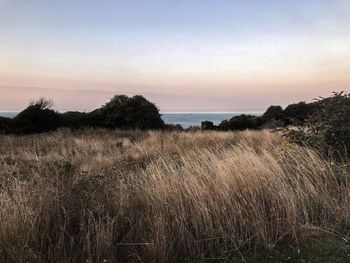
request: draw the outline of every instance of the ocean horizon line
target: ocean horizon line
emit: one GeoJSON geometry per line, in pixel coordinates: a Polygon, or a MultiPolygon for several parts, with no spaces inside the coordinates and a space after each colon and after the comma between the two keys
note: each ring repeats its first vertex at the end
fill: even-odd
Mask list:
{"type": "Polygon", "coordinates": [[[177,111],[172,112],[168,111],[164,112],[160,111],[160,114],[230,114],[247,113],[260,113],[260,114],[264,112],[263,110],[261,111],[221,111],[215,112],[205,111],[201,112],[189,111],[182,111],[184,112],[177,111]]]}
{"type": "MultiPolygon", "coordinates": [[[[204,114],[202,115],[209,114],[263,114],[264,111],[227,111],[220,112],[222,111],[214,112],[205,111],[201,112],[188,111],[179,112],[181,111],[171,112],[167,111],[165,112],[161,112],[160,110],[160,114],[204,114]]],[[[0,110],[0,113],[10,114],[9,113],[13,114],[17,114],[21,112],[21,111],[2,110],[0,110]]],[[[65,111],[58,111],[61,113],[67,112],[65,111]]]]}

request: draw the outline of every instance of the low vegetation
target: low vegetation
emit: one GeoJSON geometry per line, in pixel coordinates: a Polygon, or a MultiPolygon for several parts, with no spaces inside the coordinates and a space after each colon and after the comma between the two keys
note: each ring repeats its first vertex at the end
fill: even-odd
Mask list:
{"type": "Polygon", "coordinates": [[[39,133],[51,131],[55,131],[59,128],[64,127],[74,129],[90,128],[129,129],[139,129],[143,130],[150,129],[163,129],[165,125],[159,113],[159,109],[152,103],[142,96],[138,95],[131,97],[123,95],[116,95],[109,102],[94,111],[85,113],[79,112],[68,112],[61,114],[53,109],[53,102],[42,98],[37,101],[30,104],[27,108],[22,111],[13,119],[0,117],[0,134],[17,134],[21,135],[39,133]]]}
{"type": "Polygon", "coordinates": [[[287,135],[296,142],[302,145],[311,146],[326,155],[334,156],[339,159],[347,159],[350,154],[350,94],[336,93],[331,97],[319,99],[317,102],[319,106],[319,110],[307,118],[304,125],[295,129],[290,129],[287,135]]]}
{"type": "Polygon", "coordinates": [[[313,148],[321,154],[327,157],[338,159],[347,159],[350,154],[350,94],[341,92],[326,98],[319,98],[310,103],[301,102],[289,105],[284,109],[280,106],[270,106],[262,116],[247,115],[243,114],[221,122],[217,127],[211,121],[203,121],[201,126],[202,130],[233,131],[251,129],[249,130],[274,129],[284,130],[284,135],[294,142],[304,146],[313,148]]]}
{"type": "Polygon", "coordinates": [[[215,126],[212,122],[206,121],[202,122],[202,128],[205,130],[210,130],[229,131],[251,129],[278,128],[292,126],[311,126],[317,122],[321,122],[323,117],[330,116],[336,118],[337,114],[345,114],[340,112],[343,110],[347,115],[349,113],[349,109],[348,105],[350,100],[349,94],[342,93],[336,93],[332,96],[327,98],[319,98],[310,103],[302,102],[291,104],[284,109],[280,106],[276,106],[274,105],[269,107],[262,116],[247,115],[245,114],[234,116],[231,119],[222,121],[219,125],[215,126]],[[333,102],[337,101],[337,105],[333,102]],[[319,114],[323,111],[323,115],[319,114]]]}
{"type": "Polygon", "coordinates": [[[350,197],[349,170],[345,162],[334,162],[326,159],[312,149],[292,143],[279,133],[267,131],[221,132],[168,132],[93,130],[76,131],[60,130],[53,133],[15,137],[7,135],[0,136],[0,262],[215,262],[348,262],[350,250],[348,235],[350,215],[350,197]]]}
{"type": "Polygon", "coordinates": [[[350,135],[350,94],[336,93],[331,97],[319,99],[313,102],[292,104],[283,109],[279,106],[270,106],[262,116],[243,115],[237,116],[216,126],[206,120],[201,127],[184,131],[180,125],[165,125],[156,106],[141,96],[116,96],[100,108],[88,113],[74,112],[58,113],[51,102],[43,99],[31,104],[13,119],[0,118],[0,218],[0,262],[202,262],[213,261],[246,262],[350,262],[349,230],[350,226],[350,167],[349,163],[350,135]]]}

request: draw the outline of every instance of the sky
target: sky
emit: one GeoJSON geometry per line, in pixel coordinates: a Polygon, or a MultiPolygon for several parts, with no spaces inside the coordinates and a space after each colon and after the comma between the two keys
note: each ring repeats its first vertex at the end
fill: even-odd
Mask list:
{"type": "Polygon", "coordinates": [[[54,101],[56,109],[60,111],[78,110],[87,111],[97,108],[115,94],[143,95],[156,104],[164,112],[212,112],[261,111],[272,105],[284,105],[300,101],[311,101],[314,97],[331,95],[332,91],[350,91],[350,0],[202,0],[126,0],[122,1],[90,0],[0,0],[0,111],[19,111],[26,107],[29,102],[43,96],[54,101]]]}

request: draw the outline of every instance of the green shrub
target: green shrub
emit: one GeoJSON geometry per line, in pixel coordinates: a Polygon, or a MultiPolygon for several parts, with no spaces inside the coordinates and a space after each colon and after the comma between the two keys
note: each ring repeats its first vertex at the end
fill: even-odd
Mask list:
{"type": "Polygon", "coordinates": [[[344,155],[349,155],[350,151],[350,94],[338,93],[334,93],[334,95],[330,97],[320,99],[316,102],[319,109],[307,118],[305,123],[305,127],[295,130],[289,130],[287,135],[295,141],[302,144],[307,144],[320,150],[325,153],[337,154],[337,156],[343,158],[344,155]]]}
{"type": "Polygon", "coordinates": [[[320,108],[320,104],[316,102],[310,103],[302,102],[298,102],[300,103],[291,104],[287,106],[284,110],[282,114],[282,118],[285,120],[286,124],[301,125],[303,125],[308,118],[316,112],[320,108]]]}

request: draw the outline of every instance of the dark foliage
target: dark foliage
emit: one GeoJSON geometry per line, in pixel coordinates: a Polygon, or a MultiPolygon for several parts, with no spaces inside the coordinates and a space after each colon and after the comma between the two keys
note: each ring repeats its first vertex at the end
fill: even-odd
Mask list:
{"type": "Polygon", "coordinates": [[[282,116],[286,123],[286,125],[292,124],[295,125],[303,125],[307,119],[317,111],[320,107],[319,103],[312,103],[298,102],[300,103],[292,104],[288,105],[284,110],[282,116]]]}
{"type": "Polygon", "coordinates": [[[218,127],[219,130],[237,130],[254,129],[258,129],[262,126],[262,122],[261,118],[253,115],[249,115],[241,114],[243,115],[235,116],[229,120],[228,121],[226,120],[220,123],[218,127]]]}
{"type": "Polygon", "coordinates": [[[305,122],[305,127],[295,130],[289,130],[287,135],[295,141],[301,144],[306,144],[316,148],[324,153],[329,154],[336,155],[341,158],[350,154],[350,94],[339,93],[335,93],[331,97],[319,99],[316,103],[318,110],[308,117],[305,122]]]}
{"type": "Polygon", "coordinates": [[[46,132],[53,131],[61,127],[67,127],[73,129],[77,129],[86,127],[101,128],[138,129],[163,129],[165,126],[158,109],[155,105],[141,96],[128,97],[124,95],[120,95],[114,97],[106,104],[100,108],[88,113],[76,112],[68,112],[61,114],[52,109],[53,102],[43,99],[31,104],[24,110],[17,115],[13,120],[6,118],[0,118],[0,133],[10,133],[25,134],[46,132]]]}
{"type": "Polygon", "coordinates": [[[278,120],[282,118],[283,116],[283,110],[281,106],[270,106],[261,117],[262,122],[266,123],[266,122],[274,120],[278,120]]]}
{"type": "Polygon", "coordinates": [[[14,128],[14,132],[17,133],[22,134],[39,133],[53,131],[57,129],[63,125],[63,120],[61,115],[57,112],[51,109],[53,103],[44,99],[40,99],[40,100],[30,105],[24,110],[17,115],[13,120],[14,128]]]}
{"type": "Polygon", "coordinates": [[[303,125],[306,119],[315,112],[321,106],[317,103],[309,103],[301,102],[299,103],[288,105],[284,111],[281,106],[270,106],[261,117],[256,116],[252,115],[247,115],[243,114],[238,116],[235,116],[229,120],[222,121],[218,126],[211,125],[207,121],[202,123],[202,129],[207,130],[239,130],[252,129],[271,128],[275,128],[284,127],[290,125],[303,125]]]}
{"type": "Polygon", "coordinates": [[[202,122],[201,123],[201,129],[204,130],[215,130],[216,128],[216,127],[213,122],[209,121],[204,121],[202,122]]]}
{"type": "Polygon", "coordinates": [[[97,125],[102,125],[102,127],[110,128],[133,129],[157,129],[164,128],[164,123],[157,107],[142,96],[136,95],[138,96],[128,97],[124,95],[119,95],[113,97],[110,101],[95,112],[98,117],[97,125]]]}
{"type": "Polygon", "coordinates": [[[179,124],[165,124],[165,130],[170,131],[184,131],[184,128],[179,124]]]}
{"type": "Polygon", "coordinates": [[[0,117],[0,134],[7,134],[12,132],[13,130],[13,120],[10,118],[0,117]]]}
{"type": "Polygon", "coordinates": [[[63,126],[66,127],[73,129],[83,128],[88,127],[101,127],[102,123],[99,115],[98,114],[98,110],[89,113],[77,112],[78,111],[72,112],[73,111],[67,112],[62,114],[63,122],[63,126]]]}
{"type": "Polygon", "coordinates": [[[75,112],[71,111],[62,114],[63,122],[64,127],[68,127],[74,129],[80,128],[88,126],[86,120],[87,114],[85,113],[74,111],[75,112]]]}

